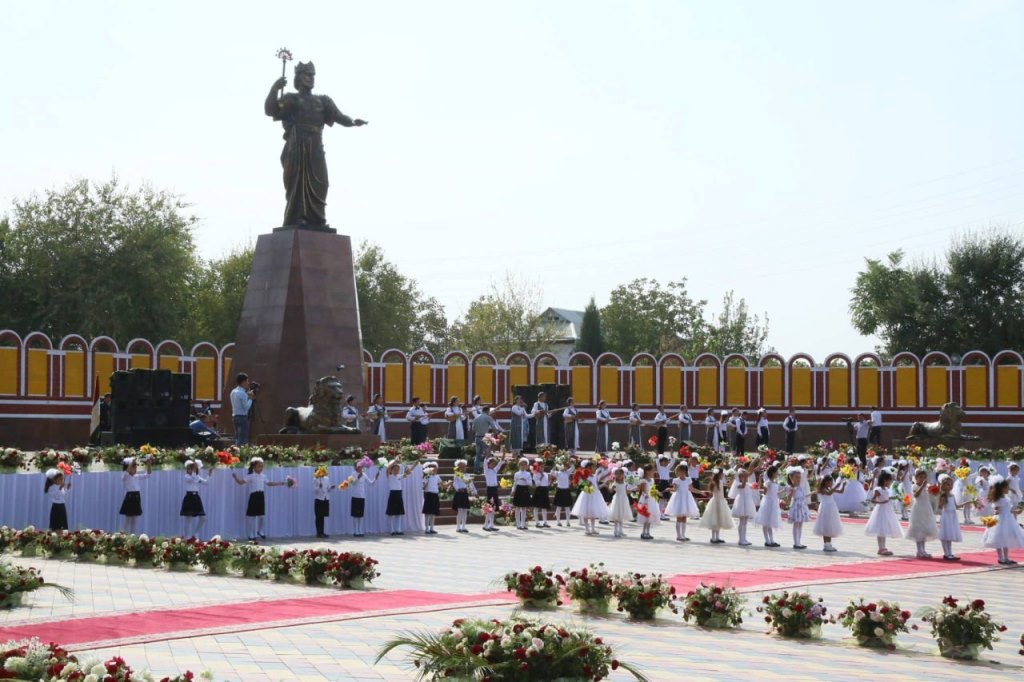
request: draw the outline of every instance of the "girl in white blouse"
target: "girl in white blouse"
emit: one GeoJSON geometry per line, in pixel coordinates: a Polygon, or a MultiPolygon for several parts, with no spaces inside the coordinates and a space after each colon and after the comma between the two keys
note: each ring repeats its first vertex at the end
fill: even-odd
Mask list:
{"type": "Polygon", "coordinates": [[[142,474],[138,473],[138,466],[134,457],[127,457],[122,461],[123,471],[122,478],[125,494],[119,512],[124,518],[123,525],[124,532],[131,534],[135,533],[138,518],[142,515],[141,495],[139,481],[148,477],[151,473],[151,464],[149,460],[146,461],[146,473],[142,474]]]}
{"type": "Polygon", "coordinates": [[[68,530],[69,526],[66,505],[67,495],[71,488],[71,483],[65,483],[64,474],[56,469],[48,469],[45,474],[46,480],[44,486],[44,491],[50,504],[49,529],[53,531],[68,530]]]}
{"type": "Polygon", "coordinates": [[[188,460],[185,464],[185,474],[184,479],[185,493],[180,510],[180,515],[184,521],[184,538],[194,537],[198,538],[206,520],[206,516],[202,499],[199,493],[200,486],[206,484],[209,479],[201,477],[202,462],[198,460],[188,460]]]}
{"type": "Polygon", "coordinates": [[[265,487],[287,486],[287,482],[269,482],[264,472],[264,460],[259,457],[254,457],[250,461],[245,478],[241,479],[232,472],[233,478],[238,485],[245,485],[247,489],[246,527],[248,539],[254,542],[259,538],[265,540],[265,487]]]}

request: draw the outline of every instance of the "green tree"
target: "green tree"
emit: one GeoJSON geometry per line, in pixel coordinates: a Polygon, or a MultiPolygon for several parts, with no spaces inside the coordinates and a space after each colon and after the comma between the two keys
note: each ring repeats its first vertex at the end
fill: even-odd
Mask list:
{"type": "Polygon", "coordinates": [[[593,296],[585,308],[575,351],[586,353],[595,358],[605,352],[606,346],[602,329],[600,313],[593,296]]]}
{"type": "Polygon", "coordinates": [[[707,326],[702,316],[707,301],[693,299],[687,294],[685,278],[677,282],[669,282],[664,288],[656,279],[640,278],[612,290],[609,302],[601,311],[601,323],[609,349],[627,360],[640,352],[648,352],[656,355],[671,352],[681,353],[691,358],[697,349],[703,348],[707,333],[707,326]]]}
{"type": "Polygon", "coordinates": [[[891,252],[885,260],[866,259],[866,268],[858,274],[852,293],[850,308],[852,324],[860,333],[877,335],[882,341],[880,351],[890,356],[901,351],[910,351],[920,355],[936,349],[951,353],[979,349],[991,354],[1007,348],[1018,349],[1024,346],[1024,238],[1008,232],[996,231],[985,235],[972,235],[953,241],[942,261],[907,265],[902,251],[891,252]]]}
{"type": "Polygon", "coordinates": [[[492,281],[491,292],[480,297],[471,303],[465,315],[452,325],[452,341],[454,347],[470,352],[489,351],[501,359],[515,351],[522,351],[532,355],[544,350],[553,336],[555,326],[543,319],[541,306],[542,294],[538,286],[506,274],[504,281],[499,285],[492,281]]]}
{"type": "Polygon", "coordinates": [[[705,350],[721,357],[733,353],[738,353],[754,359],[759,358],[765,353],[768,334],[768,319],[765,313],[763,325],[759,316],[750,314],[745,299],[735,300],[733,290],[724,294],[721,312],[709,322],[705,350]]]}
{"type": "Polygon", "coordinates": [[[195,282],[195,291],[193,296],[194,312],[183,324],[181,338],[191,345],[200,340],[209,341],[220,347],[234,340],[243,305],[254,253],[254,246],[250,244],[233,251],[223,258],[203,263],[195,282]]]}
{"type": "Polygon", "coordinates": [[[177,338],[183,321],[192,309],[196,262],[192,231],[196,219],[179,196],[147,187],[130,191],[113,179],[100,185],[83,179],[61,189],[14,200],[13,209],[1,229],[0,269],[4,294],[0,314],[3,324],[21,332],[38,330],[57,338],[72,332],[89,337],[108,335],[123,343],[137,336],[152,339],[177,338]]]}
{"type": "Polygon", "coordinates": [[[355,272],[363,347],[375,356],[392,347],[408,351],[424,347],[436,354],[446,351],[448,344],[447,320],[442,306],[435,298],[424,296],[419,290],[417,283],[399,272],[396,266],[387,260],[380,246],[363,241],[356,255],[355,272]]]}

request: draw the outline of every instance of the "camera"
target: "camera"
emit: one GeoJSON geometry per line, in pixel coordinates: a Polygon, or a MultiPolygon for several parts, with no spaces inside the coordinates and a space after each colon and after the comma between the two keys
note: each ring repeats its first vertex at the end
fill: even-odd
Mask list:
{"type": "Polygon", "coordinates": [[[260,383],[254,381],[250,381],[250,390],[254,392],[258,392],[259,391],[261,387],[260,383]]]}

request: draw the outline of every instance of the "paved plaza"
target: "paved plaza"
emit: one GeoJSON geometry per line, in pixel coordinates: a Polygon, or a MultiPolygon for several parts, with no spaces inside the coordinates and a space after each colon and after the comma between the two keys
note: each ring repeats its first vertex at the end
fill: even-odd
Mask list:
{"type": "MultiPolygon", "coordinates": [[[[910,611],[938,603],[944,595],[985,599],[995,618],[1009,626],[1001,642],[978,663],[959,663],[940,658],[926,626],[901,636],[896,652],[861,649],[839,625],[826,626],[821,641],[791,641],[767,635],[762,617],[753,612],[738,631],[712,631],[685,624],[680,616],[665,612],[653,624],[629,622],[620,613],[600,618],[582,618],[570,603],[541,617],[584,623],[616,647],[622,659],[638,664],[652,680],[728,680],[750,675],[759,679],[897,679],[962,680],[1024,675],[1024,658],[1017,654],[1016,640],[1024,630],[1024,568],[1001,568],[990,561],[926,562],[924,569],[905,570],[915,547],[908,541],[889,541],[896,554],[878,569],[875,540],[864,536],[862,522],[844,521],[846,533],[835,541],[840,553],[822,554],[818,539],[804,536],[809,548],[799,552],[786,548],[788,528],[777,536],[784,548],[737,547],[734,534],[725,533],[730,544],[711,546],[707,532],[689,524],[690,543],[675,542],[673,524],[657,526],[654,541],[640,542],[637,527],[626,527],[633,537],[615,540],[607,526],[600,537],[586,537],[579,527],[485,533],[476,527],[468,536],[443,527],[440,534],[288,543],[292,548],[326,547],[363,550],[380,561],[381,575],[370,591],[380,596],[380,606],[307,622],[264,622],[228,627],[211,634],[198,622],[188,630],[139,637],[140,642],[98,647],[104,636],[70,647],[77,652],[104,658],[119,654],[136,667],[148,667],[158,676],[184,670],[211,670],[216,680],[414,680],[399,652],[374,665],[377,650],[395,631],[439,629],[459,617],[505,618],[516,610],[498,581],[504,572],[538,564],[554,569],[575,568],[602,561],[608,570],[658,572],[671,576],[743,572],[749,585],[751,571],[791,568],[835,613],[852,597],[894,600],[910,611]],[[389,597],[407,589],[439,594],[431,605],[402,606],[389,597]],[[852,564],[876,567],[848,580],[852,564]],[[443,595],[465,595],[470,605],[450,604],[443,595]]],[[[153,611],[223,605],[224,610],[241,603],[351,594],[329,588],[204,575],[201,571],[182,573],[14,557],[15,563],[40,567],[48,580],[75,588],[76,601],[70,604],[54,591],[35,591],[24,608],[0,612],[0,628],[41,627],[53,621],[153,611]]],[[[775,570],[758,585],[743,588],[752,611],[767,587],[789,581],[775,570]]],[[[958,551],[971,559],[981,552],[980,532],[967,530],[958,551]]]]}

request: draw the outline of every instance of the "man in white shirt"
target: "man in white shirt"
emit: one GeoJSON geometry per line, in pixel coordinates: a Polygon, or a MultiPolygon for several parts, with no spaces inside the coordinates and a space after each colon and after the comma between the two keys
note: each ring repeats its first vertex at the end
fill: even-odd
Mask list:
{"type": "Polygon", "coordinates": [[[870,413],[870,429],[868,439],[870,444],[880,445],[881,439],[882,417],[881,412],[877,406],[874,406],[870,413]]]}
{"type": "Polygon", "coordinates": [[[249,414],[253,401],[253,392],[250,388],[249,376],[245,373],[239,373],[236,378],[236,388],[231,391],[230,398],[235,438],[235,444],[239,446],[247,444],[249,439],[249,414]]]}
{"type": "Polygon", "coordinates": [[[786,454],[793,454],[795,447],[795,441],[799,426],[795,411],[792,407],[783,423],[783,429],[785,432],[786,441],[785,450],[786,454]]]}

